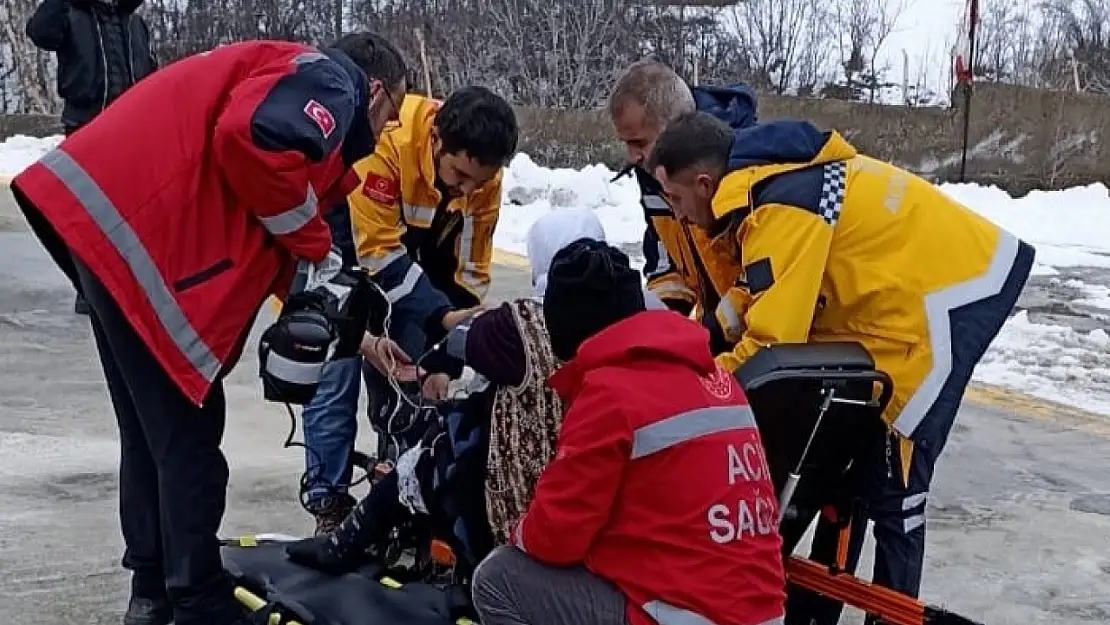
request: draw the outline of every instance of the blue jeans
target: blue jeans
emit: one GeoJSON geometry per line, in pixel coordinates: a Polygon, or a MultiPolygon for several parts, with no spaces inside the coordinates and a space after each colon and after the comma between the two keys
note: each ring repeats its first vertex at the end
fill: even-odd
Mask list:
{"type": "Polygon", "coordinates": [[[303,411],[305,445],[306,449],[307,497],[309,505],[318,504],[327,496],[345,494],[351,478],[350,456],[353,449],[357,432],[357,417],[361,380],[362,357],[333,361],[325,365],[321,382],[316,395],[303,411]]]}

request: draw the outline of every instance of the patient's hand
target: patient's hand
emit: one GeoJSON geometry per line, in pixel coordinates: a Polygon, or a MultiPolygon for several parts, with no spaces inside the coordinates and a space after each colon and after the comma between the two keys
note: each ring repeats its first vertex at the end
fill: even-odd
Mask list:
{"type": "Polygon", "coordinates": [[[425,380],[423,385],[422,392],[424,398],[433,401],[442,401],[446,399],[448,394],[450,379],[448,375],[443,373],[436,373],[428,376],[425,380]]]}
{"type": "Polygon", "coordinates": [[[410,357],[393,340],[383,337],[377,337],[366,332],[362,341],[360,350],[365,360],[385,376],[394,378],[399,382],[412,382],[417,380],[417,370],[410,357]]]}

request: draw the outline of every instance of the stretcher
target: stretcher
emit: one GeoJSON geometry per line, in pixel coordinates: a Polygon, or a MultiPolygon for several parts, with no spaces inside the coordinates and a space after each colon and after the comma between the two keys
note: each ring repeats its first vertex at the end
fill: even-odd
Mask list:
{"type": "MultiPolygon", "coordinates": [[[[869,615],[874,625],[978,625],[974,621],[863,581],[854,575],[853,541],[863,542],[861,528],[866,526],[850,477],[854,459],[877,437],[886,437],[886,429],[880,418],[894,388],[888,375],[877,370],[869,354],[856,343],[775,346],[761,350],[737,374],[756,416],[775,487],[780,496],[788,593],[810,593],[838,605],[849,605],[869,615]],[[835,554],[819,562],[792,553],[813,516],[823,510],[837,530],[835,554]]],[[[270,625],[475,625],[476,616],[469,604],[467,580],[452,578],[450,549],[437,542],[419,552],[424,561],[399,575],[379,564],[369,564],[355,572],[337,578],[295,565],[285,558],[281,537],[254,536],[225,541],[223,552],[225,567],[237,583],[237,597],[247,607],[267,613],[270,625]]],[[[804,622],[788,611],[786,625],[804,622]]]]}

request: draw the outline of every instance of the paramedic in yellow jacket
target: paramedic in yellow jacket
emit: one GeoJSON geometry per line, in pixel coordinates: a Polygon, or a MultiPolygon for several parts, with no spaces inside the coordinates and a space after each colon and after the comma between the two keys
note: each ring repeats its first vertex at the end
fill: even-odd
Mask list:
{"type": "Polygon", "coordinates": [[[895,453],[882,454],[876,486],[866,492],[877,544],[874,581],[915,597],[919,591],[924,547],[926,500],[935,462],[942,450],[973,369],[1009,315],[1029,275],[1035,253],[1032,247],[945,195],[939,188],[905,171],[861,154],[835,131],[823,132],[805,121],[779,121],[735,129],[714,116],[699,112],[680,116],[659,136],[649,164],[679,216],[713,236],[713,245],[732,247],[738,281],[719,303],[714,331],[735,347],[716,356],[720,364],[734,371],[763,345],[817,341],[858,341],[894,380],[896,392],[883,418],[892,426],[895,453]]]}
{"type": "Polygon", "coordinates": [[[661,299],[668,308],[687,316],[697,308],[700,317],[714,309],[721,296],[732,284],[731,268],[711,251],[704,233],[678,220],[663,195],[659,183],[645,168],[647,158],[656,139],[667,123],[682,114],[696,110],[713,111],[738,128],[756,122],[757,95],[747,86],[741,84],[723,87],[701,86],[690,88],[670,66],[653,59],[645,59],[629,66],[618,80],[609,98],[608,110],[618,137],[625,146],[628,164],[617,176],[634,175],[639,188],[646,226],[642,244],[644,259],[643,273],[649,290],[661,299]]]}
{"type": "MultiPolygon", "coordinates": [[[[360,264],[368,268],[385,291],[392,305],[390,334],[415,359],[426,350],[427,335],[443,334],[443,317],[450,311],[478,307],[489,290],[493,235],[500,209],[502,171],[517,148],[518,128],[513,109],[505,100],[483,87],[473,86],[456,90],[441,102],[409,94],[401,104],[398,125],[382,135],[374,154],[355,165],[363,186],[348,197],[356,253],[360,264]]],[[[372,419],[382,405],[376,400],[372,419]]],[[[372,395],[383,395],[371,388],[372,395]]]]}

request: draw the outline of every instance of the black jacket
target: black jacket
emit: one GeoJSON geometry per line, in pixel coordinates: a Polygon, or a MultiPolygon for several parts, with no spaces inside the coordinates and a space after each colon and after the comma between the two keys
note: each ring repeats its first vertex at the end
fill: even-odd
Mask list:
{"type": "Polygon", "coordinates": [[[65,128],[70,131],[88,122],[129,87],[154,71],[158,67],[151,51],[149,32],[142,18],[133,14],[143,0],[119,0],[114,4],[97,0],[43,0],[27,23],[26,33],[39,48],[56,52],[58,62],[57,81],[58,95],[66,102],[61,119],[65,128]]]}

